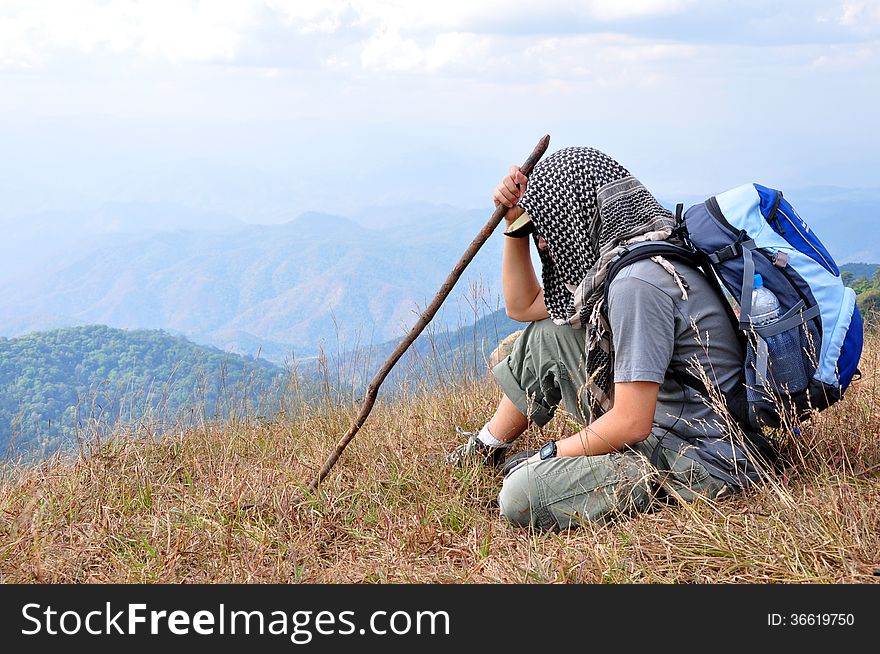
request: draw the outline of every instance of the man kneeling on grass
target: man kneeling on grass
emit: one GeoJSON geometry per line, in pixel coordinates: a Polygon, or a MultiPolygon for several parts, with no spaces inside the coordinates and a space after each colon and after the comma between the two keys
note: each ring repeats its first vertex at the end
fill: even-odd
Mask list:
{"type": "Polygon", "coordinates": [[[502,288],[509,317],[529,324],[517,340],[510,355],[492,370],[504,394],[492,419],[446,458],[459,464],[473,457],[504,468],[505,476],[499,499],[501,514],[516,525],[558,530],[645,510],[661,495],[689,501],[701,496],[710,499],[745,487],[761,478],[751,446],[734,435],[730,418],[717,413],[699,393],[681,381],[697,360],[714,386],[727,397],[741,392],[742,348],[721,299],[698,268],[656,257],[635,262],[619,272],[604,295],[608,264],[622,245],[647,240],[673,240],[674,218],[620,163],[592,148],[567,148],[541,161],[528,180],[515,166],[494,192],[494,202],[509,207],[502,265],[502,288]],[[504,459],[511,444],[533,422],[541,428],[550,421],[560,401],[584,428],[578,434],[544,445],[539,452],[523,452],[504,459]],[[538,282],[528,249],[531,232],[541,260],[543,285],[538,282]]]}

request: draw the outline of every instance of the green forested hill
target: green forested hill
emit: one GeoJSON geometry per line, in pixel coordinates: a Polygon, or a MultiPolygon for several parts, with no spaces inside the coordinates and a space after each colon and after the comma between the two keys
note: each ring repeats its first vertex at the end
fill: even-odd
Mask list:
{"type": "Polygon", "coordinates": [[[128,331],[101,326],[84,326],[30,334],[12,339],[0,338],[0,459],[17,453],[38,454],[53,452],[64,445],[76,442],[77,435],[89,436],[122,420],[137,423],[152,419],[157,421],[173,419],[183,408],[209,418],[227,402],[264,399],[286,379],[284,370],[268,363],[225,353],[217,349],[197,345],[184,338],[153,330],[128,331]]]}
{"type": "Polygon", "coordinates": [[[862,313],[871,320],[875,320],[880,310],[880,264],[852,263],[840,267],[844,284],[854,289],[857,294],[859,307],[862,313]]]}

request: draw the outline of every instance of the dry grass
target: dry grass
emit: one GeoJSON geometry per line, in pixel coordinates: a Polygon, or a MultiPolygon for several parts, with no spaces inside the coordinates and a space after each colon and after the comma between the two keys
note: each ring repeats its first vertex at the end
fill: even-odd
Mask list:
{"type": "MultiPolygon", "coordinates": [[[[491,380],[473,378],[453,384],[448,377],[426,379],[422,389],[379,404],[317,496],[303,501],[301,491],[356,412],[355,402],[300,409],[270,422],[238,418],[169,435],[163,440],[123,438],[94,447],[89,455],[11,471],[0,485],[0,582],[857,582],[871,582],[880,557],[880,337],[869,338],[861,367],[867,372],[843,402],[822,414],[805,430],[796,466],[785,476],[757,490],[717,502],[667,506],[647,515],[560,534],[539,534],[510,527],[499,517],[496,500],[501,480],[484,468],[450,469],[439,463],[442,453],[457,444],[453,426],[480,427],[493,410],[499,393],[491,380]]],[[[542,442],[548,435],[529,431],[525,444],[542,442]]],[[[557,435],[571,429],[559,418],[550,424],[557,435]]]]}

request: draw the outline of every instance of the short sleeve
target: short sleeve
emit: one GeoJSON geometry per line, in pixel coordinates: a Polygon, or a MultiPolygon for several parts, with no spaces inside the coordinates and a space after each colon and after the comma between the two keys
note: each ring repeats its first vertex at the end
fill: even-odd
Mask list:
{"type": "Polygon", "coordinates": [[[672,359],[675,337],[674,302],[669,295],[649,282],[635,277],[616,277],[609,290],[609,300],[608,315],[613,337],[614,357],[614,382],[648,381],[662,384],[672,359]]]}

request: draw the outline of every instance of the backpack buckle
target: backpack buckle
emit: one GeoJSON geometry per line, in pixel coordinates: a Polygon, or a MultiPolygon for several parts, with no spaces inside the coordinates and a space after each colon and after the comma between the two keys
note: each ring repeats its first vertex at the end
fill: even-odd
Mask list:
{"type": "Polygon", "coordinates": [[[742,255],[742,246],[740,242],[735,242],[708,255],[708,259],[713,265],[717,265],[725,261],[738,257],[742,255]]]}

